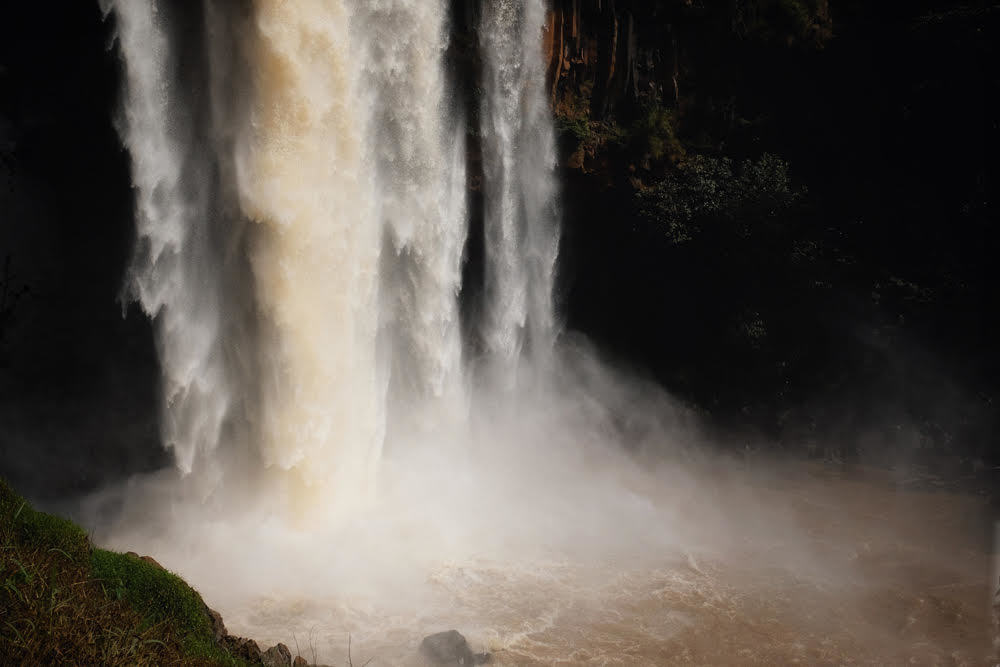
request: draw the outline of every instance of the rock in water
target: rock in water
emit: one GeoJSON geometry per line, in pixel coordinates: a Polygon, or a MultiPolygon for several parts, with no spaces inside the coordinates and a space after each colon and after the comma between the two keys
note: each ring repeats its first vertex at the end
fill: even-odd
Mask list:
{"type": "Polygon", "coordinates": [[[285,645],[280,643],[264,652],[261,658],[263,663],[267,667],[291,667],[292,663],[292,658],[289,648],[285,645]]]}
{"type": "Polygon", "coordinates": [[[471,650],[464,636],[455,630],[451,630],[430,635],[424,638],[420,647],[421,654],[432,664],[438,666],[468,666],[488,663],[490,657],[488,653],[474,654],[471,650]]]}

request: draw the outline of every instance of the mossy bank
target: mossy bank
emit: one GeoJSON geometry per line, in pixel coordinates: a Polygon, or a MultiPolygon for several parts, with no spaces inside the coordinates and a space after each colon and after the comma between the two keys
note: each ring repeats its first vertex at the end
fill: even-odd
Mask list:
{"type": "Polygon", "coordinates": [[[226,645],[229,638],[197,592],[176,575],[160,567],[152,559],[95,548],[81,528],[69,520],[35,510],[4,481],[0,480],[0,663],[11,664],[67,664],[144,665],[148,664],[229,665],[253,664],[226,645]]]}

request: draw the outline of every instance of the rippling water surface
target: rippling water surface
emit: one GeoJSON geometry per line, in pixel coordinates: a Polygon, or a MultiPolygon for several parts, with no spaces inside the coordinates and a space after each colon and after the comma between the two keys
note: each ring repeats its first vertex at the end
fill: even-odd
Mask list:
{"type": "MultiPolygon", "coordinates": [[[[465,633],[474,649],[492,651],[495,665],[563,664],[879,664],[986,665],[990,656],[991,541],[985,504],[973,496],[901,490],[887,474],[861,470],[844,473],[813,466],[782,468],[765,478],[747,473],[704,473],[696,488],[663,487],[660,500],[676,504],[673,512],[659,507],[655,493],[646,496],[655,517],[644,529],[673,532],[674,545],[655,539],[608,545],[598,553],[586,546],[500,560],[484,553],[402,567],[396,595],[391,580],[379,581],[380,594],[372,597],[359,585],[321,599],[280,594],[233,601],[222,610],[232,631],[267,641],[297,641],[299,653],[335,664],[346,662],[349,635],[354,663],[374,658],[373,664],[415,664],[414,649],[425,634],[454,627],[465,633]]],[[[348,554],[357,548],[359,558],[407,561],[404,536],[384,554],[364,554],[372,545],[360,534],[354,546],[348,538],[340,547],[348,554]]],[[[349,567],[349,559],[330,561],[330,568],[349,567]]]]}

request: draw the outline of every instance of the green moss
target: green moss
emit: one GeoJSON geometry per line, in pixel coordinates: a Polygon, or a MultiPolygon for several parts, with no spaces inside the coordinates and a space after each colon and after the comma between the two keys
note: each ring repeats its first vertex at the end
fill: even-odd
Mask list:
{"type": "Polygon", "coordinates": [[[128,601],[143,617],[149,625],[164,623],[170,624],[178,634],[185,651],[191,655],[209,658],[225,664],[237,664],[229,655],[215,644],[211,621],[201,597],[177,575],[134,556],[95,548],[91,555],[92,576],[101,581],[107,595],[111,598],[128,601]]]}
{"type": "Polygon", "coordinates": [[[92,548],[85,532],[72,521],[35,510],[5,482],[0,479],[0,654],[9,657],[13,664],[96,664],[119,665],[187,664],[243,665],[215,643],[211,620],[200,596],[178,576],[134,556],[92,548]]]}
{"type": "Polygon", "coordinates": [[[8,539],[17,541],[28,547],[43,547],[51,551],[60,552],[72,561],[80,563],[86,562],[89,546],[86,533],[72,521],[35,510],[4,481],[0,479],[0,519],[7,525],[10,532],[8,539]]]}

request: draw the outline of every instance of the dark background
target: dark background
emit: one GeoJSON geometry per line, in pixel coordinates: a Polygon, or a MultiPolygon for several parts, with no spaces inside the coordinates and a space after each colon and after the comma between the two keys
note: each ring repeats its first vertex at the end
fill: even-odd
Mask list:
{"type": "Polygon", "coordinates": [[[129,472],[150,469],[168,462],[158,443],[156,359],[149,320],[133,306],[125,319],[119,296],[133,239],[132,202],[128,158],[111,123],[117,106],[120,65],[96,2],[60,2],[52,3],[18,3],[17,9],[5,8],[0,23],[0,144],[3,159],[0,202],[0,259],[9,258],[8,291],[0,342],[0,473],[29,495],[58,497],[86,490],[129,472]],[[15,303],[12,294],[27,289],[15,303]]]}
{"type": "Polygon", "coordinates": [[[915,466],[954,479],[971,479],[997,465],[998,368],[998,181],[1000,5],[986,2],[855,2],[851,0],[760,0],[755,2],[619,1],[601,13],[586,3],[555,3],[584,26],[582,44],[566,66],[557,91],[557,120],[566,152],[582,150],[583,160],[567,161],[564,298],[569,321],[731,432],[735,443],[844,462],[915,466]],[[673,206],[650,205],[647,194],[674,182],[668,200],[698,206],[711,199],[699,187],[729,187],[740,196],[682,226],[689,238],[677,241],[673,206]],[[788,181],[779,188],[762,177],[747,177],[768,153],[787,168],[788,181]],[[692,165],[721,164],[731,159],[732,179],[699,177],[692,165]],[[601,66],[601,41],[618,34],[615,73],[601,66]],[[665,146],[659,158],[652,137],[665,146]]]}
{"type": "MultiPolygon", "coordinates": [[[[1000,9],[983,2],[762,2],[752,27],[733,20],[740,3],[605,2],[599,11],[584,1],[580,20],[594,57],[557,85],[556,103],[563,159],[564,239],[558,297],[567,326],[592,336],[610,356],[657,381],[726,434],[725,442],[842,462],[907,463],[985,490],[995,481],[1000,365],[995,339],[998,321],[997,109],[1000,9]],[[695,221],[698,233],[682,244],[665,234],[662,220],[644,210],[640,193],[685,170],[694,157],[755,161],[768,152],[786,163],[796,201],[777,212],[747,207],[695,221]],[[594,105],[603,44],[610,19],[635,22],[636,85],[594,105]],[[654,158],[639,141],[653,105],[665,111],[674,148],[654,158]],[[662,92],[675,71],[680,82],[678,99],[662,92]],[[568,158],[583,145],[590,147],[583,169],[568,158]],[[785,19],[806,12],[809,32],[785,19]]],[[[31,497],[64,497],[169,462],[158,442],[157,366],[150,322],[119,298],[133,237],[128,158],[113,127],[121,65],[95,2],[18,3],[0,22],[0,261],[9,257],[0,306],[0,473],[31,497]]],[[[456,20],[454,58],[473,60],[468,23],[456,20]]]]}

